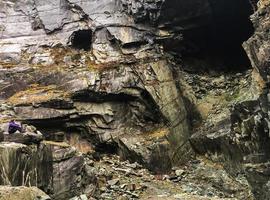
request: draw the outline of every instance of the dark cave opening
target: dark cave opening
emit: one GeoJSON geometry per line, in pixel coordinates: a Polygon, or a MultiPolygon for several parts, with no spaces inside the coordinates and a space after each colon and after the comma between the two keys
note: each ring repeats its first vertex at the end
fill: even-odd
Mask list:
{"type": "Polygon", "coordinates": [[[53,119],[43,119],[29,120],[25,120],[24,123],[27,124],[34,126],[42,133],[45,139],[46,140],[50,140],[55,141],[56,138],[59,138],[64,139],[64,133],[63,135],[65,128],[65,120],[66,122],[67,118],[55,118],[53,119]],[[49,127],[48,125],[49,123],[49,127]]]}
{"type": "Polygon", "coordinates": [[[71,46],[76,49],[82,49],[86,51],[89,51],[91,49],[92,41],[92,30],[79,30],[75,32],[74,32],[71,37],[71,46]]]}
{"type": "Polygon", "coordinates": [[[100,153],[101,154],[117,154],[118,148],[118,144],[114,142],[110,143],[100,143],[96,145],[95,146],[95,151],[100,153]]]}
{"type": "Polygon", "coordinates": [[[249,69],[251,65],[250,61],[245,51],[242,46],[243,42],[249,39],[254,32],[254,29],[252,23],[249,18],[254,11],[254,5],[251,4],[249,0],[210,0],[209,5],[211,9],[211,15],[210,22],[204,26],[194,29],[188,29],[183,32],[184,42],[185,49],[182,52],[184,65],[186,70],[207,72],[212,71],[243,71],[249,69]]]}

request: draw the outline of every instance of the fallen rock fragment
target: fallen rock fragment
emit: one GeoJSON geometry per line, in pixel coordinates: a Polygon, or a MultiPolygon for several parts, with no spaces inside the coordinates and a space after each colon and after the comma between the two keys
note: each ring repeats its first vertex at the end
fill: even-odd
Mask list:
{"type": "Polygon", "coordinates": [[[18,187],[4,186],[0,186],[0,200],[51,200],[51,198],[41,190],[35,187],[22,187],[24,186],[18,187]]]}
{"type": "Polygon", "coordinates": [[[113,180],[109,180],[107,183],[111,186],[113,186],[119,184],[119,179],[111,179],[113,180]]]}

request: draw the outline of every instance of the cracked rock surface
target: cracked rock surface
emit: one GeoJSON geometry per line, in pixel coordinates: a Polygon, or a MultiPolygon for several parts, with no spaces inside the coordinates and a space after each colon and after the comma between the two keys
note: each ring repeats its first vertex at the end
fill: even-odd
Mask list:
{"type": "Polygon", "coordinates": [[[1,0],[0,5],[0,183],[0,198],[16,199],[18,194],[26,194],[25,200],[35,198],[36,193],[42,199],[72,200],[101,199],[182,199],[217,200],[226,199],[269,200],[269,69],[269,19],[270,13],[269,0],[252,1],[238,0],[109,0],[1,0]],[[23,126],[23,133],[8,134],[8,123],[13,118],[23,126]],[[49,197],[31,186],[35,186],[47,193],[49,197]]]}

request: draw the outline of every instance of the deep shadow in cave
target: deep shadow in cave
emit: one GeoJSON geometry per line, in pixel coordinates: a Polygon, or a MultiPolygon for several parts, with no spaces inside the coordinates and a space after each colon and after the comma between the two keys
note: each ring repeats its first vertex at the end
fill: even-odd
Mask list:
{"type": "Polygon", "coordinates": [[[75,32],[71,35],[71,46],[76,49],[82,49],[86,51],[89,51],[91,49],[92,39],[92,31],[90,30],[79,30],[75,32]]]}
{"type": "Polygon", "coordinates": [[[253,34],[254,30],[252,23],[249,18],[254,11],[254,9],[249,0],[210,0],[209,2],[212,12],[211,23],[199,29],[188,30],[184,32],[184,38],[186,47],[183,53],[183,62],[187,69],[187,70],[208,72],[212,70],[215,71],[242,71],[251,67],[250,61],[242,46],[243,42],[247,40],[253,34]]]}

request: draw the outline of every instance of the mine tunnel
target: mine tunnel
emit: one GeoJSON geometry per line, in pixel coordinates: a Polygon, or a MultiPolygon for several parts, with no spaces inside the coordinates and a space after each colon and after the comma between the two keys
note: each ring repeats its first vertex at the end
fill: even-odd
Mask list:
{"type": "Polygon", "coordinates": [[[76,48],[74,49],[89,51],[91,49],[92,41],[92,30],[78,30],[73,33],[70,38],[71,47],[76,48]]]}
{"type": "MultiPolygon", "coordinates": [[[[183,43],[174,46],[174,50],[180,51],[187,65],[199,68],[202,70],[212,69],[219,70],[231,70],[242,71],[251,67],[251,64],[247,55],[242,46],[243,42],[249,39],[254,32],[254,29],[250,17],[255,11],[258,0],[200,0],[202,1],[193,0],[193,4],[183,3],[178,3],[180,9],[187,13],[173,13],[178,16],[174,17],[173,26],[178,27],[183,35],[183,43]],[[184,11],[180,4],[184,5],[185,10],[184,11]],[[197,7],[194,3],[194,1],[197,1],[197,7]],[[194,59],[198,61],[194,65],[194,59]],[[200,66],[202,65],[206,68],[204,69],[200,66]]],[[[171,0],[171,5],[168,3],[166,12],[171,11],[176,9],[172,7],[174,0],[171,0]]],[[[173,47],[170,46],[166,48],[169,50],[173,47]]],[[[168,15],[166,20],[171,19],[168,15]]]]}

